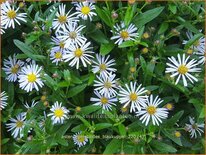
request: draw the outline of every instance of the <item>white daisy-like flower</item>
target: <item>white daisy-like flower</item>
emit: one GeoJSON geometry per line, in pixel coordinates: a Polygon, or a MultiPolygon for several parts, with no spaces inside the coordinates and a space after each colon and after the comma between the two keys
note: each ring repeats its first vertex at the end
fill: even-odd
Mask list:
{"type": "Polygon", "coordinates": [[[25,108],[29,110],[30,109],[34,107],[35,107],[38,102],[34,101],[33,100],[31,106],[28,106],[30,105],[26,102],[24,105],[25,108]]]}
{"type": "Polygon", "coordinates": [[[16,117],[16,119],[12,118],[10,119],[11,123],[7,123],[6,125],[8,129],[8,131],[14,130],[12,131],[12,135],[15,139],[16,138],[19,136],[21,139],[23,136],[23,135],[22,131],[25,125],[26,115],[27,114],[23,112],[23,113],[18,114],[16,117]]]}
{"type": "MultiPolygon", "coordinates": [[[[199,39],[195,42],[194,43],[191,47],[194,51],[195,52],[201,51],[205,49],[205,39],[202,35],[202,37],[199,38],[201,39],[199,39]]],[[[188,40],[183,40],[183,44],[187,44],[187,43],[190,39],[194,38],[194,36],[192,32],[186,32],[186,34],[188,38],[188,40]]],[[[201,33],[201,30],[200,31],[201,33]]]]}
{"type": "Polygon", "coordinates": [[[20,24],[19,20],[20,21],[27,22],[25,18],[26,18],[26,13],[18,13],[19,7],[15,10],[13,5],[12,7],[7,0],[6,2],[1,4],[1,25],[6,29],[12,27],[14,30],[15,26],[15,21],[19,26],[20,24]]]}
{"type": "Polygon", "coordinates": [[[75,5],[76,7],[76,11],[78,11],[74,14],[77,14],[77,17],[81,17],[83,20],[87,20],[89,17],[90,21],[92,21],[92,17],[95,16],[96,16],[98,15],[94,12],[93,11],[95,10],[95,6],[93,5],[94,4],[87,1],[83,1],[85,2],[81,2],[75,5]]]}
{"type": "Polygon", "coordinates": [[[8,97],[6,92],[4,90],[2,93],[1,91],[0,98],[0,110],[4,109],[7,105],[8,104],[7,101],[8,97]]]}
{"type": "Polygon", "coordinates": [[[78,145],[78,147],[82,147],[82,146],[86,145],[86,144],[88,141],[88,137],[82,134],[82,132],[79,132],[73,135],[73,140],[75,145],[78,145]]]}
{"type": "Polygon", "coordinates": [[[56,17],[58,17],[54,19],[52,25],[53,25],[53,29],[56,29],[56,31],[60,31],[59,30],[61,27],[64,31],[66,25],[69,23],[73,22],[77,22],[78,20],[75,15],[76,14],[70,14],[70,13],[72,9],[71,9],[66,13],[65,14],[66,5],[64,5],[63,2],[60,6],[59,4],[59,9],[57,13],[56,12],[56,17]]]}
{"type": "Polygon", "coordinates": [[[6,58],[3,63],[4,65],[4,67],[2,68],[5,72],[7,75],[6,79],[11,82],[15,82],[16,81],[21,69],[21,68],[24,64],[24,62],[20,60],[17,59],[15,53],[12,58],[11,56],[8,57],[8,61],[6,58]]]}
{"type": "Polygon", "coordinates": [[[157,96],[153,101],[153,95],[149,95],[151,96],[147,99],[146,105],[145,103],[139,112],[138,110],[136,113],[137,115],[135,116],[141,116],[140,119],[143,122],[141,123],[145,123],[146,127],[151,119],[153,124],[154,125],[158,125],[158,127],[161,122],[162,124],[162,120],[160,119],[166,119],[168,116],[168,110],[165,108],[158,108],[158,106],[164,101],[162,100],[157,96]]]}
{"type": "Polygon", "coordinates": [[[169,59],[171,63],[166,63],[168,67],[167,67],[165,72],[167,73],[171,73],[173,74],[169,77],[174,77],[178,75],[177,79],[175,83],[176,84],[178,83],[181,77],[182,77],[184,86],[187,86],[187,80],[185,79],[189,79],[190,82],[191,80],[191,83],[195,83],[192,81],[198,81],[198,79],[192,75],[190,74],[196,72],[200,72],[201,69],[195,67],[198,65],[197,61],[193,59],[188,62],[188,61],[190,57],[189,55],[186,59],[184,53],[181,60],[181,57],[179,53],[178,56],[178,60],[177,60],[172,56],[171,58],[167,58],[169,59]]]}
{"type": "MultiPolygon", "coordinates": [[[[194,44],[189,48],[195,52],[193,53],[199,56],[199,62],[197,63],[202,64],[206,63],[205,62],[205,37],[202,36],[201,38],[194,42],[194,44]]],[[[188,38],[188,40],[183,40],[183,44],[187,44],[188,41],[194,37],[193,33],[191,32],[186,32],[186,34],[188,38]]],[[[200,32],[202,31],[201,29],[200,32]]]]}
{"type": "Polygon", "coordinates": [[[98,90],[100,94],[110,98],[111,97],[112,97],[116,96],[117,92],[116,89],[118,89],[117,82],[118,79],[115,79],[116,74],[113,74],[111,71],[108,76],[106,75],[105,77],[104,73],[102,76],[96,76],[98,80],[95,80],[94,83],[94,87],[96,87],[95,89],[97,92],[98,90]]]}
{"type": "Polygon", "coordinates": [[[196,52],[195,54],[198,56],[199,56],[199,60],[198,63],[200,64],[204,64],[206,60],[205,59],[206,55],[205,48],[201,50],[196,52]]]}
{"type": "Polygon", "coordinates": [[[117,102],[118,101],[116,97],[113,97],[109,98],[105,96],[100,94],[98,91],[94,91],[94,92],[97,97],[98,98],[93,98],[93,97],[89,100],[96,103],[92,105],[102,106],[103,109],[108,111],[112,110],[112,106],[116,106],[117,105],[113,102],[117,102]]]}
{"type": "Polygon", "coordinates": [[[5,33],[4,29],[5,28],[1,26],[0,30],[0,34],[1,34],[5,33]]]}
{"type": "Polygon", "coordinates": [[[116,69],[111,67],[115,65],[115,60],[113,59],[109,60],[110,56],[111,55],[105,56],[101,56],[100,54],[96,54],[96,59],[97,60],[93,61],[92,69],[93,73],[98,73],[99,71],[100,75],[104,74],[105,76],[109,75],[109,72],[116,72],[116,69]]]}
{"type": "Polygon", "coordinates": [[[74,66],[76,65],[76,69],[80,68],[79,67],[80,61],[81,61],[84,67],[87,67],[87,64],[91,64],[91,59],[93,59],[93,58],[92,54],[95,52],[91,51],[91,47],[89,47],[91,43],[90,42],[85,43],[87,42],[84,43],[80,45],[75,44],[71,44],[70,47],[66,52],[63,58],[64,58],[65,63],[66,62],[70,61],[69,65],[73,67],[74,66]]]}
{"type": "Polygon", "coordinates": [[[44,85],[41,79],[40,74],[42,70],[42,67],[37,66],[39,65],[33,64],[32,64],[22,67],[21,72],[20,72],[18,77],[19,79],[19,85],[21,89],[23,89],[28,92],[32,91],[33,89],[37,89],[35,90],[39,91],[39,87],[42,87],[44,85]]]}
{"type": "Polygon", "coordinates": [[[117,24],[114,26],[115,32],[113,37],[111,37],[111,40],[116,40],[115,44],[121,45],[119,44],[121,44],[125,41],[131,40],[135,40],[138,36],[139,38],[139,34],[137,33],[137,29],[135,25],[134,24],[130,24],[127,29],[126,25],[125,27],[124,21],[123,23],[122,21],[120,25],[117,24]]]}
{"type": "Polygon", "coordinates": [[[82,30],[86,27],[82,25],[77,26],[79,25],[76,23],[68,23],[70,24],[66,25],[66,29],[62,31],[63,30],[59,30],[59,34],[58,38],[59,38],[65,41],[65,48],[69,48],[72,42],[73,44],[75,43],[79,45],[80,45],[86,42],[87,39],[81,34],[82,30]]]}
{"type": "Polygon", "coordinates": [[[194,118],[190,117],[189,116],[189,120],[190,124],[186,124],[186,129],[189,133],[190,132],[191,139],[192,137],[197,138],[197,131],[198,133],[201,137],[201,132],[204,133],[204,124],[197,124],[194,120],[194,118]]]}
{"type": "Polygon", "coordinates": [[[69,114],[69,110],[67,110],[63,105],[62,107],[62,103],[58,103],[58,101],[56,101],[52,106],[50,110],[51,111],[53,112],[47,115],[48,117],[51,116],[51,120],[53,121],[53,124],[59,124],[57,123],[62,124],[63,124],[65,119],[69,118],[67,116],[68,112],[69,114]]]}
{"type": "Polygon", "coordinates": [[[59,37],[59,33],[56,33],[56,35],[57,37],[52,36],[51,41],[52,39],[52,45],[54,45],[53,49],[54,48],[64,49],[65,47],[65,42],[61,39],[59,39],[58,35],[59,37]]]}
{"type": "Polygon", "coordinates": [[[53,64],[54,62],[57,66],[58,64],[58,63],[63,61],[63,58],[65,54],[65,49],[62,49],[57,47],[53,47],[50,52],[50,61],[51,59],[53,64]]]}
{"type": "Polygon", "coordinates": [[[128,107],[126,106],[130,105],[130,112],[136,111],[136,108],[139,112],[140,111],[142,106],[145,106],[145,104],[147,100],[148,96],[147,95],[143,95],[148,91],[143,88],[145,87],[141,88],[142,85],[140,84],[137,88],[137,86],[136,82],[130,82],[130,86],[129,88],[128,84],[125,84],[126,89],[122,87],[120,89],[118,96],[119,96],[119,100],[121,104],[124,104],[123,108],[128,107]]]}

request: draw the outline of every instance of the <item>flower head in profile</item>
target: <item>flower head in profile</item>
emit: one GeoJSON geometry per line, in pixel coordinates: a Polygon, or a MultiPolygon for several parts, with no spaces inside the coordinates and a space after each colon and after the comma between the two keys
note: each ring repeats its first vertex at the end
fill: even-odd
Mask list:
{"type": "Polygon", "coordinates": [[[114,68],[111,67],[115,65],[115,61],[114,59],[110,59],[109,61],[110,55],[106,56],[101,56],[100,54],[96,54],[96,58],[95,61],[93,61],[92,69],[93,73],[100,73],[100,75],[104,74],[105,76],[109,75],[110,72],[114,72],[117,70],[114,68]]]}
{"type": "Polygon", "coordinates": [[[120,45],[121,44],[125,41],[131,40],[135,40],[138,36],[139,38],[139,34],[137,33],[137,29],[135,25],[134,24],[130,24],[127,28],[124,23],[123,21],[120,25],[116,24],[114,27],[115,33],[114,31],[114,36],[110,38],[112,39],[110,40],[116,40],[115,43],[116,44],[120,45]]]}
{"type": "Polygon", "coordinates": [[[22,130],[24,129],[26,117],[26,113],[21,113],[17,115],[15,120],[15,118],[12,118],[10,119],[11,123],[7,123],[6,125],[8,129],[8,131],[11,131],[12,129],[12,135],[15,139],[16,138],[19,136],[21,139],[23,136],[22,130]]]}
{"type": "Polygon", "coordinates": [[[61,6],[60,4],[58,10],[56,14],[56,18],[54,19],[52,25],[54,30],[55,28],[57,33],[58,32],[60,28],[65,29],[65,26],[69,23],[73,22],[77,22],[78,20],[74,14],[70,14],[70,13],[72,9],[70,10],[66,13],[66,4],[65,6],[62,2],[61,6]]]}
{"type": "Polygon", "coordinates": [[[69,110],[67,110],[63,105],[62,107],[62,103],[59,103],[58,101],[54,103],[54,106],[53,104],[50,110],[52,112],[47,115],[49,118],[51,115],[51,119],[53,122],[53,124],[63,124],[65,119],[69,118],[67,116],[68,112],[69,114],[69,110]]]}
{"type": "Polygon", "coordinates": [[[82,147],[82,146],[86,145],[86,144],[88,141],[88,137],[82,134],[82,132],[79,132],[73,135],[73,140],[75,145],[78,145],[78,147],[82,147]]]}
{"type": "Polygon", "coordinates": [[[7,105],[8,104],[7,101],[8,97],[6,92],[4,90],[2,93],[1,91],[0,98],[0,110],[4,109],[7,105]]]}
{"type": "Polygon", "coordinates": [[[97,97],[98,98],[93,98],[93,97],[89,100],[96,103],[92,105],[102,106],[103,109],[108,111],[112,110],[112,106],[116,106],[115,102],[116,102],[118,101],[116,97],[112,97],[110,98],[100,94],[98,91],[94,91],[94,92],[97,97]]]}
{"type": "Polygon", "coordinates": [[[22,68],[21,72],[20,72],[18,77],[19,79],[19,85],[21,89],[23,89],[28,92],[33,91],[31,90],[36,89],[38,91],[39,91],[39,87],[41,87],[45,84],[42,81],[41,77],[40,76],[41,70],[42,72],[42,67],[37,66],[39,65],[33,64],[29,64],[31,65],[27,65],[23,67],[22,68]]]}
{"type": "Polygon", "coordinates": [[[129,84],[125,84],[125,87],[121,87],[119,92],[118,94],[120,103],[125,105],[122,107],[124,107],[124,108],[128,106],[130,106],[130,112],[135,112],[136,110],[140,111],[142,106],[144,106],[147,100],[147,95],[145,95],[147,91],[144,87],[142,87],[141,83],[138,87],[136,83],[137,82],[130,82],[130,86],[127,85],[129,84]]]}
{"type": "Polygon", "coordinates": [[[35,107],[38,102],[34,101],[33,100],[30,106],[28,102],[27,101],[24,105],[24,107],[29,110],[30,109],[34,107],[35,107]]]}
{"type": "Polygon", "coordinates": [[[86,1],[82,2],[81,2],[75,5],[76,9],[77,12],[74,14],[77,14],[77,16],[82,18],[83,20],[87,20],[89,17],[90,21],[92,21],[92,17],[98,15],[94,12],[93,12],[95,9],[95,7],[93,3],[86,1]]]}
{"type": "Polygon", "coordinates": [[[173,77],[178,76],[176,81],[175,84],[177,84],[181,78],[182,78],[184,86],[187,86],[188,84],[187,79],[192,83],[194,83],[194,81],[198,81],[199,80],[190,73],[199,72],[200,72],[201,69],[195,67],[198,65],[197,61],[193,59],[188,62],[188,61],[190,57],[191,56],[185,57],[185,54],[183,54],[182,59],[179,53],[178,55],[178,60],[173,57],[173,56],[170,58],[168,58],[170,62],[171,63],[166,63],[168,67],[167,67],[165,72],[167,73],[171,73],[172,75],[169,77],[173,77]]]}
{"type": "Polygon", "coordinates": [[[58,38],[64,40],[65,44],[65,48],[69,48],[71,44],[76,44],[80,45],[86,42],[87,39],[82,35],[82,30],[86,27],[82,25],[77,26],[79,25],[78,24],[74,22],[72,23],[67,24],[65,30],[59,30],[59,34],[58,38]]]}
{"type": "Polygon", "coordinates": [[[141,123],[145,123],[146,127],[151,119],[152,120],[152,124],[154,125],[158,125],[158,127],[161,122],[162,124],[162,120],[160,119],[166,119],[168,116],[168,110],[165,108],[161,108],[157,107],[164,101],[162,100],[157,96],[153,101],[153,95],[150,95],[148,99],[147,100],[146,104],[144,104],[140,111],[137,111],[136,113],[137,115],[135,116],[141,116],[140,119],[143,122],[141,123]]]}
{"type": "Polygon", "coordinates": [[[98,79],[94,81],[94,87],[96,87],[95,89],[97,92],[98,90],[100,94],[109,98],[112,97],[116,96],[117,92],[116,90],[118,89],[117,82],[118,79],[115,79],[116,75],[117,74],[113,74],[111,71],[108,76],[103,74],[102,76],[100,75],[101,76],[96,76],[97,78],[98,79]]]}
{"type": "Polygon", "coordinates": [[[15,53],[12,58],[11,56],[8,57],[8,61],[6,58],[3,63],[4,67],[2,68],[5,72],[7,75],[6,79],[11,82],[16,82],[17,80],[17,78],[20,72],[21,68],[24,64],[24,62],[20,60],[17,59],[15,53]]]}
{"type": "Polygon", "coordinates": [[[1,26],[5,29],[12,27],[14,30],[15,26],[15,22],[16,23],[19,25],[20,25],[20,21],[27,22],[25,18],[26,18],[26,13],[18,13],[19,9],[18,7],[15,11],[15,9],[13,5],[12,7],[8,1],[5,1],[7,2],[1,4],[1,26]]]}
{"type": "Polygon", "coordinates": [[[69,61],[69,65],[72,67],[76,65],[76,69],[79,69],[80,63],[81,62],[85,68],[86,66],[87,68],[87,64],[91,64],[91,59],[93,59],[93,58],[92,54],[94,53],[91,49],[91,47],[89,47],[91,43],[90,42],[85,43],[87,42],[84,43],[80,45],[75,44],[71,44],[69,49],[68,50],[65,54],[64,57],[64,61],[67,62],[69,61]]]}
{"type": "Polygon", "coordinates": [[[191,139],[192,138],[197,138],[197,133],[198,133],[200,137],[202,132],[203,134],[204,132],[204,124],[203,123],[201,124],[196,123],[194,120],[194,118],[190,117],[189,118],[189,123],[191,124],[186,124],[186,129],[189,133],[190,132],[191,139]]]}

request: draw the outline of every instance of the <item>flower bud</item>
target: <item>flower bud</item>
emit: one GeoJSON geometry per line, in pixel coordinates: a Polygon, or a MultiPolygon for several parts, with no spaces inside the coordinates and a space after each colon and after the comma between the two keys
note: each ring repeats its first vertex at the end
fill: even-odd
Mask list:
{"type": "Polygon", "coordinates": [[[128,0],[128,2],[131,6],[132,5],[137,1],[135,0],[128,0]]]}
{"type": "Polygon", "coordinates": [[[142,51],[143,55],[144,54],[148,53],[148,48],[143,48],[142,51]]]}
{"type": "Polygon", "coordinates": [[[136,72],[136,68],[134,67],[130,67],[130,71],[131,73],[135,73],[136,72]]]}
{"type": "Polygon", "coordinates": [[[102,24],[98,22],[97,24],[96,22],[96,28],[98,29],[102,29],[102,24]]]}
{"type": "Polygon", "coordinates": [[[41,100],[43,103],[46,99],[46,96],[44,95],[42,97],[41,95],[41,100]]]}
{"type": "Polygon", "coordinates": [[[143,33],[143,37],[144,39],[148,39],[150,36],[148,32],[144,32],[146,33],[143,33]]]}
{"type": "Polygon", "coordinates": [[[113,11],[111,16],[113,19],[117,19],[118,18],[118,14],[117,13],[113,11]]]}
{"type": "Polygon", "coordinates": [[[179,131],[175,131],[174,135],[176,136],[174,137],[180,138],[181,137],[181,133],[179,131]]]}
{"type": "Polygon", "coordinates": [[[80,112],[81,111],[81,107],[77,106],[75,109],[76,112],[80,112]]]}

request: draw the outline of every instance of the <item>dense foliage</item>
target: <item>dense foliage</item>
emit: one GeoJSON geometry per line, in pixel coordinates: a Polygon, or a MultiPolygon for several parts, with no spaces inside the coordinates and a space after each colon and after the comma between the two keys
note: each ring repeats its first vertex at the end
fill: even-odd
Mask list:
{"type": "MultiPolygon", "coordinates": [[[[152,1],[140,2],[88,2],[93,9],[83,11],[95,13],[88,17],[81,16],[75,8],[80,7],[82,3],[60,2],[18,2],[7,4],[19,8],[18,13],[25,13],[20,16],[25,20],[17,19],[22,24],[15,23],[15,28],[7,25],[4,19],[5,7],[2,13],[2,26],[1,44],[2,64],[1,76],[2,92],[5,91],[8,99],[3,98],[1,93],[1,103],[5,99],[7,105],[1,110],[2,132],[2,153],[18,154],[41,153],[123,153],[127,154],[160,153],[204,153],[204,146],[205,142],[204,135],[204,64],[203,57],[197,53],[203,51],[204,57],[204,19],[205,9],[204,2],[186,1],[150,2],[152,1]],[[66,30],[62,27],[54,26],[60,7],[66,5],[65,13],[72,9],[70,13],[81,27],[80,33],[83,37],[78,44],[71,45],[68,41],[65,58],[61,60],[61,55],[57,55],[54,50],[63,52],[62,44],[57,45],[52,38],[58,40],[58,35],[65,34],[66,30]],[[94,71],[95,62],[97,62],[96,54],[100,54],[99,58],[110,55],[109,60],[114,60],[109,73],[101,73],[94,71]],[[10,56],[22,61],[16,66],[10,66],[13,72],[18,73],[17,79],[9,80],[5,64],[10,56]],[[181,63],[181,59],[189,57],[188,62],[194,60],[187,69],[184,65],[179,67],[176,72],[181,75],[170,76],[175,73],[174,59],[181,63]],[[102,77],[111,80],[115,79],[112,93],[106,89],[111,86],[105,85],[105,90],[101,91],[98,80],[101,84],[102,77]],[[77,48],[80,44],[86,46],[84,41],[92,43],[83,49],[89,50],[86,58],[77,65],[77,61],[73,62],[74,57],[81,58],[82,54],[82,48],[77,48]],[[153,101],[158,95],[160,99],[158,107],[145,105],[147,96],[153,96],[153,101]],[[125,93],[131,89],[136,89],[141,87],[143,92],[138,94],[132,93],[126,98],[125,93]],[[126,29],[122,31],[123,27],[128,28],[130,25],[133,30],[134,36],[127,40],[128,34],[126,29]],[[12,129],[11,119],[19,115],[21,121],[15,122],[12,129]],[[39,78],[40,82],[35,86],[29,85],[28,81],[33,82],[39,78]],[[142,117],[143,109],[152,117],[151,121],[146,115],[142,117]],[[160,109],[160,113],[155,119],[151,116],[160,109]],[[30,74],[32,68],[38,67],[39,71],[30,74]],[[115,42],[119,39],[113,37],[119,35],[123,42],[115,42]],[[141,102],[135,102],[138,97],[142,97],[141,102]],[[98,94],[100,98],[98,105],[96,103],[98,94]],[[105,106],[111,98],[112,104],[105,106]],[[13,131],[17,127],[23,127],[18,131],[13,131]],[[60,61],[53,61],[59,56],[60,61]],[[72,48],[75,55],[72,58],[72,48]],[[122,28],[120,23],[125,23],[122,28]],[[185,76],[190,71],[191,75],[185,76]],[[12,131],[17,135],[11,135],[12,131]],[[78,137],[79,133],[84,137],[78,137]],[[63,111],[60,106],[64,106],[63,111]],[[40,77],[35,76],[35,73],[40,77]]],[[[102,72],[105,66],[100,66],[102,72]]],[[[10,17],[15,15],[10,13],[10,17]]],[[[75,24],[70,26],[74,28],[75,24]]]]}

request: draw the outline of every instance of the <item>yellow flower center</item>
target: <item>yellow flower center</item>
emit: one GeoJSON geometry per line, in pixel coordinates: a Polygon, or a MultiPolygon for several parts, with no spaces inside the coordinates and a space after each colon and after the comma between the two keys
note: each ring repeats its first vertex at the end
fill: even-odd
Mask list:
{"type": "Polygon", "coordinates": [[[19,69],[19,65],[17,64],[11,68],[11,72],[12,74],[16,74],[17,73],[19,69]]]}
{"type": "Polygon", "coordinates": [[[81,12],[85,15],[88,15],[90,12],[90,8],[88,6],[84,6],[81,8],[81,12]]]}
{"type": "Polygon", "coordinates": [[[111,82],[105,82],[104,85],[104,87],[108,89],[111,88],[112,84],[111,82]]]}
{"type": "Polygon", "coordinates": [[[178,69],[178,72],[181,74],[186,74],[188,72],[188,68],[184,65],[180,65],[178,69]]]}
{"type": "Polygon", "coordinates": [[[107,104],[108,103],[108,99],[105,97],[103,97],[100,99],[102,104],[107,104]]]}
{"type": "Polygon", "coordinates": [[[99,65],[100,71],[106,70],[107,67],[106,64],[101,64],[99,65]]]}
{"type": "Polygon", "coordinates": [[[74,51],[75,56],[77,57],[81,57],[83,55],[83,51],[79,48],[77,48],[76,51],[74,51]]]}
{"type": "Polygon", "coordinates": [[[57,59],[61,59],[62,57],[62,53],[60,51],[55,53],[55,58],[57,59]]]}
{"type": "Polygon", "coordinates": [[[28,82],[32,82],[31,83],[36,81],[37,78],[35,74],[32,73],[27,76],[28,82]]]}
{"type": "Polygon", "coordinates": [[[72,31],[74,32],[69,32],[69,36],[71,39],[75,39],[77,36],[76,32],[72,31]]]}
{"type": "Polygon", "coordinates": [[[192,49],[188,49],[187,52],[187,54],[191,55],[193,52],[193,50],[192,49]]]}
{"type": "Polygon", "coordinates": [[[172,110],[173,108],[173,104],[169,103],[167,103],[165,107],[169,110],[172,110]]]}
{"type": "Polygon", "coordinates": [[[175,131],[175,135],[174,133],[175,137],[179,138],[180,136],[181,138],[181,133],[179,131],[175,131]]]}
{"type": "Polygon", "coordinates": [[[193,124],[192,127],[193,129],[197,129],[198,128],[197,124],[193,124]]]}
{"type": "Polygon", "coordinates": [[[61,109],[56,109],[54,112],[54,114],[55,116],[60,118],[61,117],[64,115],[64,111],[61,109]]]}
{"type": "Polygon", "coordinates": [[[152,115],[156,112],[156,107],[152,106],[148,106],[148,108],[146,109],[149,114],[152,115]]]}
{"type": "Polygon", "coordinates": [[[23,125],[23,121],[17,121],[16,123],[16,127],[21,128],[23,125]]]}
{"type": "Polygon", "coordinates": [[[67,22],[67,17],[65,16],[60,15],[58,18],[58,21],[62,24],[63,24],[67,22]]]}
{"type": "Polygon", "coordinates": [[[135,93],[131,93],[130,96],[130,100],[132,101],[136,101],[138,97],[139,96],[135,93]]]}
{"type": "Polygon", "coordinates": [[[64,42],[60,42],[59,45],[61,48],[64,48],[65,45],[64,42]]]}
{"type": "Polygon", "coordinates": [[[126,31],[124,30],[120,32],[120,35],[122,39],[127,39],[129,37],[129,33],[126,31]]]}
{"type": "Polygon", "coordinates": [[[16,12],[14,10],[10,10],[7,12],[7,16],[11,19],[14,19],[16,16],[16,12]]]}
{"type": "Polygon", "coordinates": [[[85,141],[85,137],[82,135],[78,135],[77,138],[78,142],[82,143],[83,142],[85,141]]]}
{"type": "Polygon", "coordinates": [[[200,45],[200,41],[198,40],[194,42],[194,46],[199,46],[200,45]]]}

